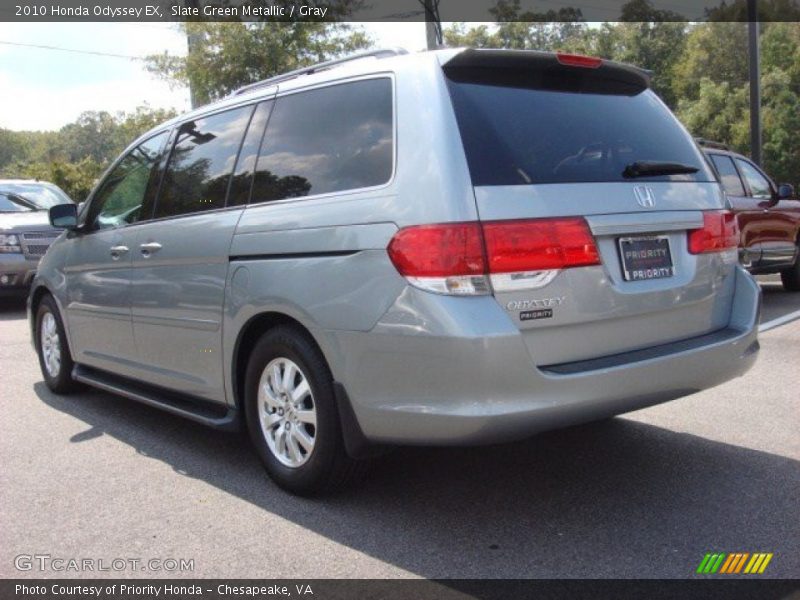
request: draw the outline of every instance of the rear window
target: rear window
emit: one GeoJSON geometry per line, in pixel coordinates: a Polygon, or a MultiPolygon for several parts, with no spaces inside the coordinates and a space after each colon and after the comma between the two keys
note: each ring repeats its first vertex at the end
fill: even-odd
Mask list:
{"type": "Polygon", "coordinates": [[[646,161],[678,163],[697,168],[697,173],[641,177],[635,181],[716,181],[714,176],[691,139],[668,109],[651,90],[615,90],[614,84],[577,85],[575,71],[562,78],[534,77],[531,72],[505,69],[471,69],[460,68],[446,70],[448,85],[474,186],[633,181],[622,176],[625,167],[633,162],[646,161]]]}

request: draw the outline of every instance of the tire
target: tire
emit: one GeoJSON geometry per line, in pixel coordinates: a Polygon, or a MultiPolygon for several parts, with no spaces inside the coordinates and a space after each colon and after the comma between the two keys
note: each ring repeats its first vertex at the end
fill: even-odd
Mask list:
{"type": "Polygon", "coordinates": [[[65,394],[75,391],[78,387],[77,383],[72,379],[72,372],[74,364],[68,345],[64,327],[58,308],[52,296],[47,295],[42,298],[37,311],[35,322],[35,344],[43,377],[48,388],[56,394],[65,394]]]}
{"type": "Polygon", "coordinates": [[[785,270],[781,271],[781,278],[785,291],[796,292],[800,291],[800,251],[798,251],[798,255],[793,266],[785,270]]]}
{"type": "Polygon", "coordinates": [[[298,327],[280,325],[266,332],[255,346],[248,361],[245,383],[245,417],[250,438],[267,472],[273,481],[286,490],[299,495],[315,495],[340,489],[360,478],[367,468],[367,462],[350,458],[345,449],[331,374],[324,358],[312,340],[298,327]]]}

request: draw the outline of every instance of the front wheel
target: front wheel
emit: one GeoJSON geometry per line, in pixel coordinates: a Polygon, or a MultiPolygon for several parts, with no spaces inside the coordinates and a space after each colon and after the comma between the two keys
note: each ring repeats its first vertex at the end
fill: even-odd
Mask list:
{"type": "Polygon", "coordinates": [[[785,270],[781,271],[781,277],[784,289],[787,291],[796,292],[800,291],[800,248],[798,251],[798,255],[793,266],[785,270]]]}
{"type": "Polygon", "coordinates": [[[249,359],[245,384],[245,413],[250,438],[270,477],[281,487],[296,494],[311,495],[342,487],[358,477],[366,467],[365,462],[352,459],[345,450],[330,371],[320,351],[303,331],[293,326],[278,326],[265,334],[256,345],[249,359]]]}
{"type": "Polygon", "coordinates": [[[37,311],[35,323],[35,342],[41,370],[46,384],[51,391],[60,394],[64,394],[74,391],[77,386],[71,375],[74,365],[67,342],[65,331],[56,303],[51,296],[47,295],[42,300],[37,311]]]}

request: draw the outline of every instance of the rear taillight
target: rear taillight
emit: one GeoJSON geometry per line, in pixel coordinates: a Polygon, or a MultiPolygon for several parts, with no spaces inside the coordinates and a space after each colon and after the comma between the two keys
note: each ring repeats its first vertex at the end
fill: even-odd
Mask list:
{"type": "Polygon", "coordinates": [[[582,55],[563,53],[556,53],[556,57],[559,63],[566,66],[589,68],[598,68],[602,65],[603,61],[601,58],[593,57],[582,55]]]}
{"type": "Polygon", "coordinates": [[[737,248],[739,243],[739,229],[734,215],[730,212],[721,211],[717,212],[707,212],[703,214],[704,223],[703,228],[689,231],[688,236],[688,247],[690,253],[695,254],[724,251],[737,248]]]}
{"type": "Polygon", "coordinates": [[[440,293],[466,295],[489,293],[488,284],[485,277],[486,265],[481,229],[477,222],[447,224],[415,226],[403,229],[394,236],[388,247],[388,253],[397,270],[415,286],[440,293]]]}
{"type": "Polygon", "coordinates": [[[483,227],[489,261],[489,272],[496,273],[558,269],[599,264],[599,258],[593,237],[585,220],[581,218],[487,222],[483,227]]]}
{"type": "Polygon", "coordinates": [[[449,294],[470,295],[490,293],[490,284],[497,291],[532,289],[547,285],[561,269],[601,264],[597,249],[587,223],[581,218],[477,222],[419,226],[406,228],[397,233],[389,245],[388,253],[397,270],[414,285],[426,290],[449,294]]]}

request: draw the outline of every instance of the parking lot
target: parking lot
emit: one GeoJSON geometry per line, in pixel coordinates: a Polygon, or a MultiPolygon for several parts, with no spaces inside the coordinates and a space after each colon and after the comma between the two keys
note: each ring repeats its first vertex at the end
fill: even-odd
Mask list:
{"type": "MultiPolygon", "coordinates": [[[[620,577],[690,577],[706,552],[770,552],[775,554],[763,577],[800,577],[800,319],[764,332],[759,362],[747,376],[703,393],[599,423],[547,433],[519,443],[472,449],[399,449],[379,460],[369,478],[358,488],[327,499],[296,499],[269,482],[243,436],[216,432],[125,399],[92,390],[65,398],[51,394],[42,382],[21,303],[5,302],[0,307],[0,540],[0,577],[129,576],[352,578],[417,577],[437,578],[620,577]],[[17,571],[13,559],[21,554],[83,559],[194,559],[194,571],[165,573],[131,569],[97,573],[17,571]]],[[[765,323],[800,309],[800,295],[784,293],[775,277],[762,279],[765,323]]]]}

